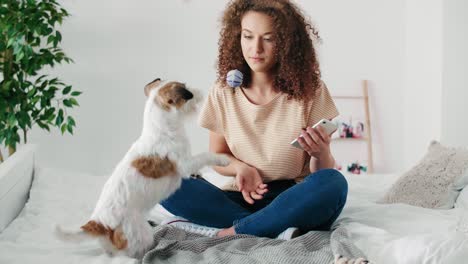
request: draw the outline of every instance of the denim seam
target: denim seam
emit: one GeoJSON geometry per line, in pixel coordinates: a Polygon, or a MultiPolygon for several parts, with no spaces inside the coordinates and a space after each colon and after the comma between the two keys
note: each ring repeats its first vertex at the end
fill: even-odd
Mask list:
{"type": "MultiPolygon", "coordinates": [[[[237,219],[233,221],[233,226],[237,234],[239,230],[239,228],[243,228],[244,226],[253,222],[259,218],[259,217],[264,216],[265,213],[263,212],[265,209],[267,207],[271,205],[271,203],[268,204],[268,205],[253,214],[257,214],[257,216],[253,217],[252,218],[252,219],[247,220],[243,220],[247,217],[251,217],[253,215],[252,214],[245,217],[241,219],[237,219]]],[[[295,183],[287,188],[276,196],[272,201],[272,202],[277,199],[288,189],[297,184],[295,183]]]]}
{"type": "MultiPolygon", "coordinates": [[[[255,221],[259,218],[264,216],[265,214],[264,209],[265,211],[266,207],[258,211],[254,214],[258,214],[255,216],[251,218],[253,219],[244,220],[244,217],[243,219],[239,219],[234,221],[234,229],[236,230],[236,234],[239,229],[244,227],[249,224],[255,221]]],[[[283,192],[279,194],[274,200],[278,199],[282,194],[283,196],[283,192]]],[[[267,207],[271,205],[271,203],[267,206],[267,207]]],[[[249,217],[253,216],[251,215],[247,216],[249,217]]]]}
{"type": "Polygon", "coordinates": [[[234,228],[236,231],[237,234],[239,230],[240,229],[244,227],[248,224],[252,222],[253,222],[259,218],[259,217],[264,216],[265,213],[262,211],[265,209],[263,209],[255,213],[256,214],[258,215],[252,217],[252,215],[247,216],[247,217],[251,217],[252,219],[245,220],[245,218],[240,219],[233,221],[237,223],[234,224],[234,228]]]}

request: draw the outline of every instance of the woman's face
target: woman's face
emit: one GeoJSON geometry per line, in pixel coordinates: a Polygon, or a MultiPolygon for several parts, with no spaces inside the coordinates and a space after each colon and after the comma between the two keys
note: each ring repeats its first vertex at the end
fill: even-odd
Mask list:
{"type": "Polygon", "coordinates": [[[262,72],[266,73],[270,71],[276,63],[275,52],[275,42],[273,28],[273,22],[271,17],[263,13],[251,11],[248,11],[243,17],[241,21],[241,47],[244,58],[253,72],[262,72]]]}

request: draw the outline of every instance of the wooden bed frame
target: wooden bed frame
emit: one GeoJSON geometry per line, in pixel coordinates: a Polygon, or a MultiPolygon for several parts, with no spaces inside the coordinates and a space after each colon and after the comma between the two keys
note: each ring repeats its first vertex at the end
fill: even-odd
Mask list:
{"type": "Polygon", "coordinates": [[[29,193],[32,182],[34,171],[34,155],[37,148],[35,145],[23,145],[10,157],[0,164],[0,233],[10,224],[12,220],[16,218],[23,208],[29,197],[29,193]]]}

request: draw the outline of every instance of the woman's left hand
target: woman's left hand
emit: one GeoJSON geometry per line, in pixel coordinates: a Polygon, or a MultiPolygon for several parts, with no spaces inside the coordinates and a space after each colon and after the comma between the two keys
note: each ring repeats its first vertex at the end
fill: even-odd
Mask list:
{"type": "Polygon", "coordinates": [[[322,127],[318,126],[317,128],[308,127],[302,130],[302,137],[299,137],[298,140],[299,143],[306,152],[312,157],[319,159],[326,155],[330,155],[330,149],[331,135],[328,135],[322,127]]]}

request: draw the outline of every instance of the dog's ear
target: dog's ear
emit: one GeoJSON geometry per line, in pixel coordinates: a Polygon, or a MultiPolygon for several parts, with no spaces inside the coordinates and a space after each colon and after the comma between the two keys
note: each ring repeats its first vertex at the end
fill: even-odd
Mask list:
{"type": "Polygon", "coordinates": [[[149,96],[151,90],[154,88],[158,87],[161,82],[161,79],[160,78],[156,78],[156,79],[149,83],[144,87],[144,92],[146,96],[149,96]]]}

